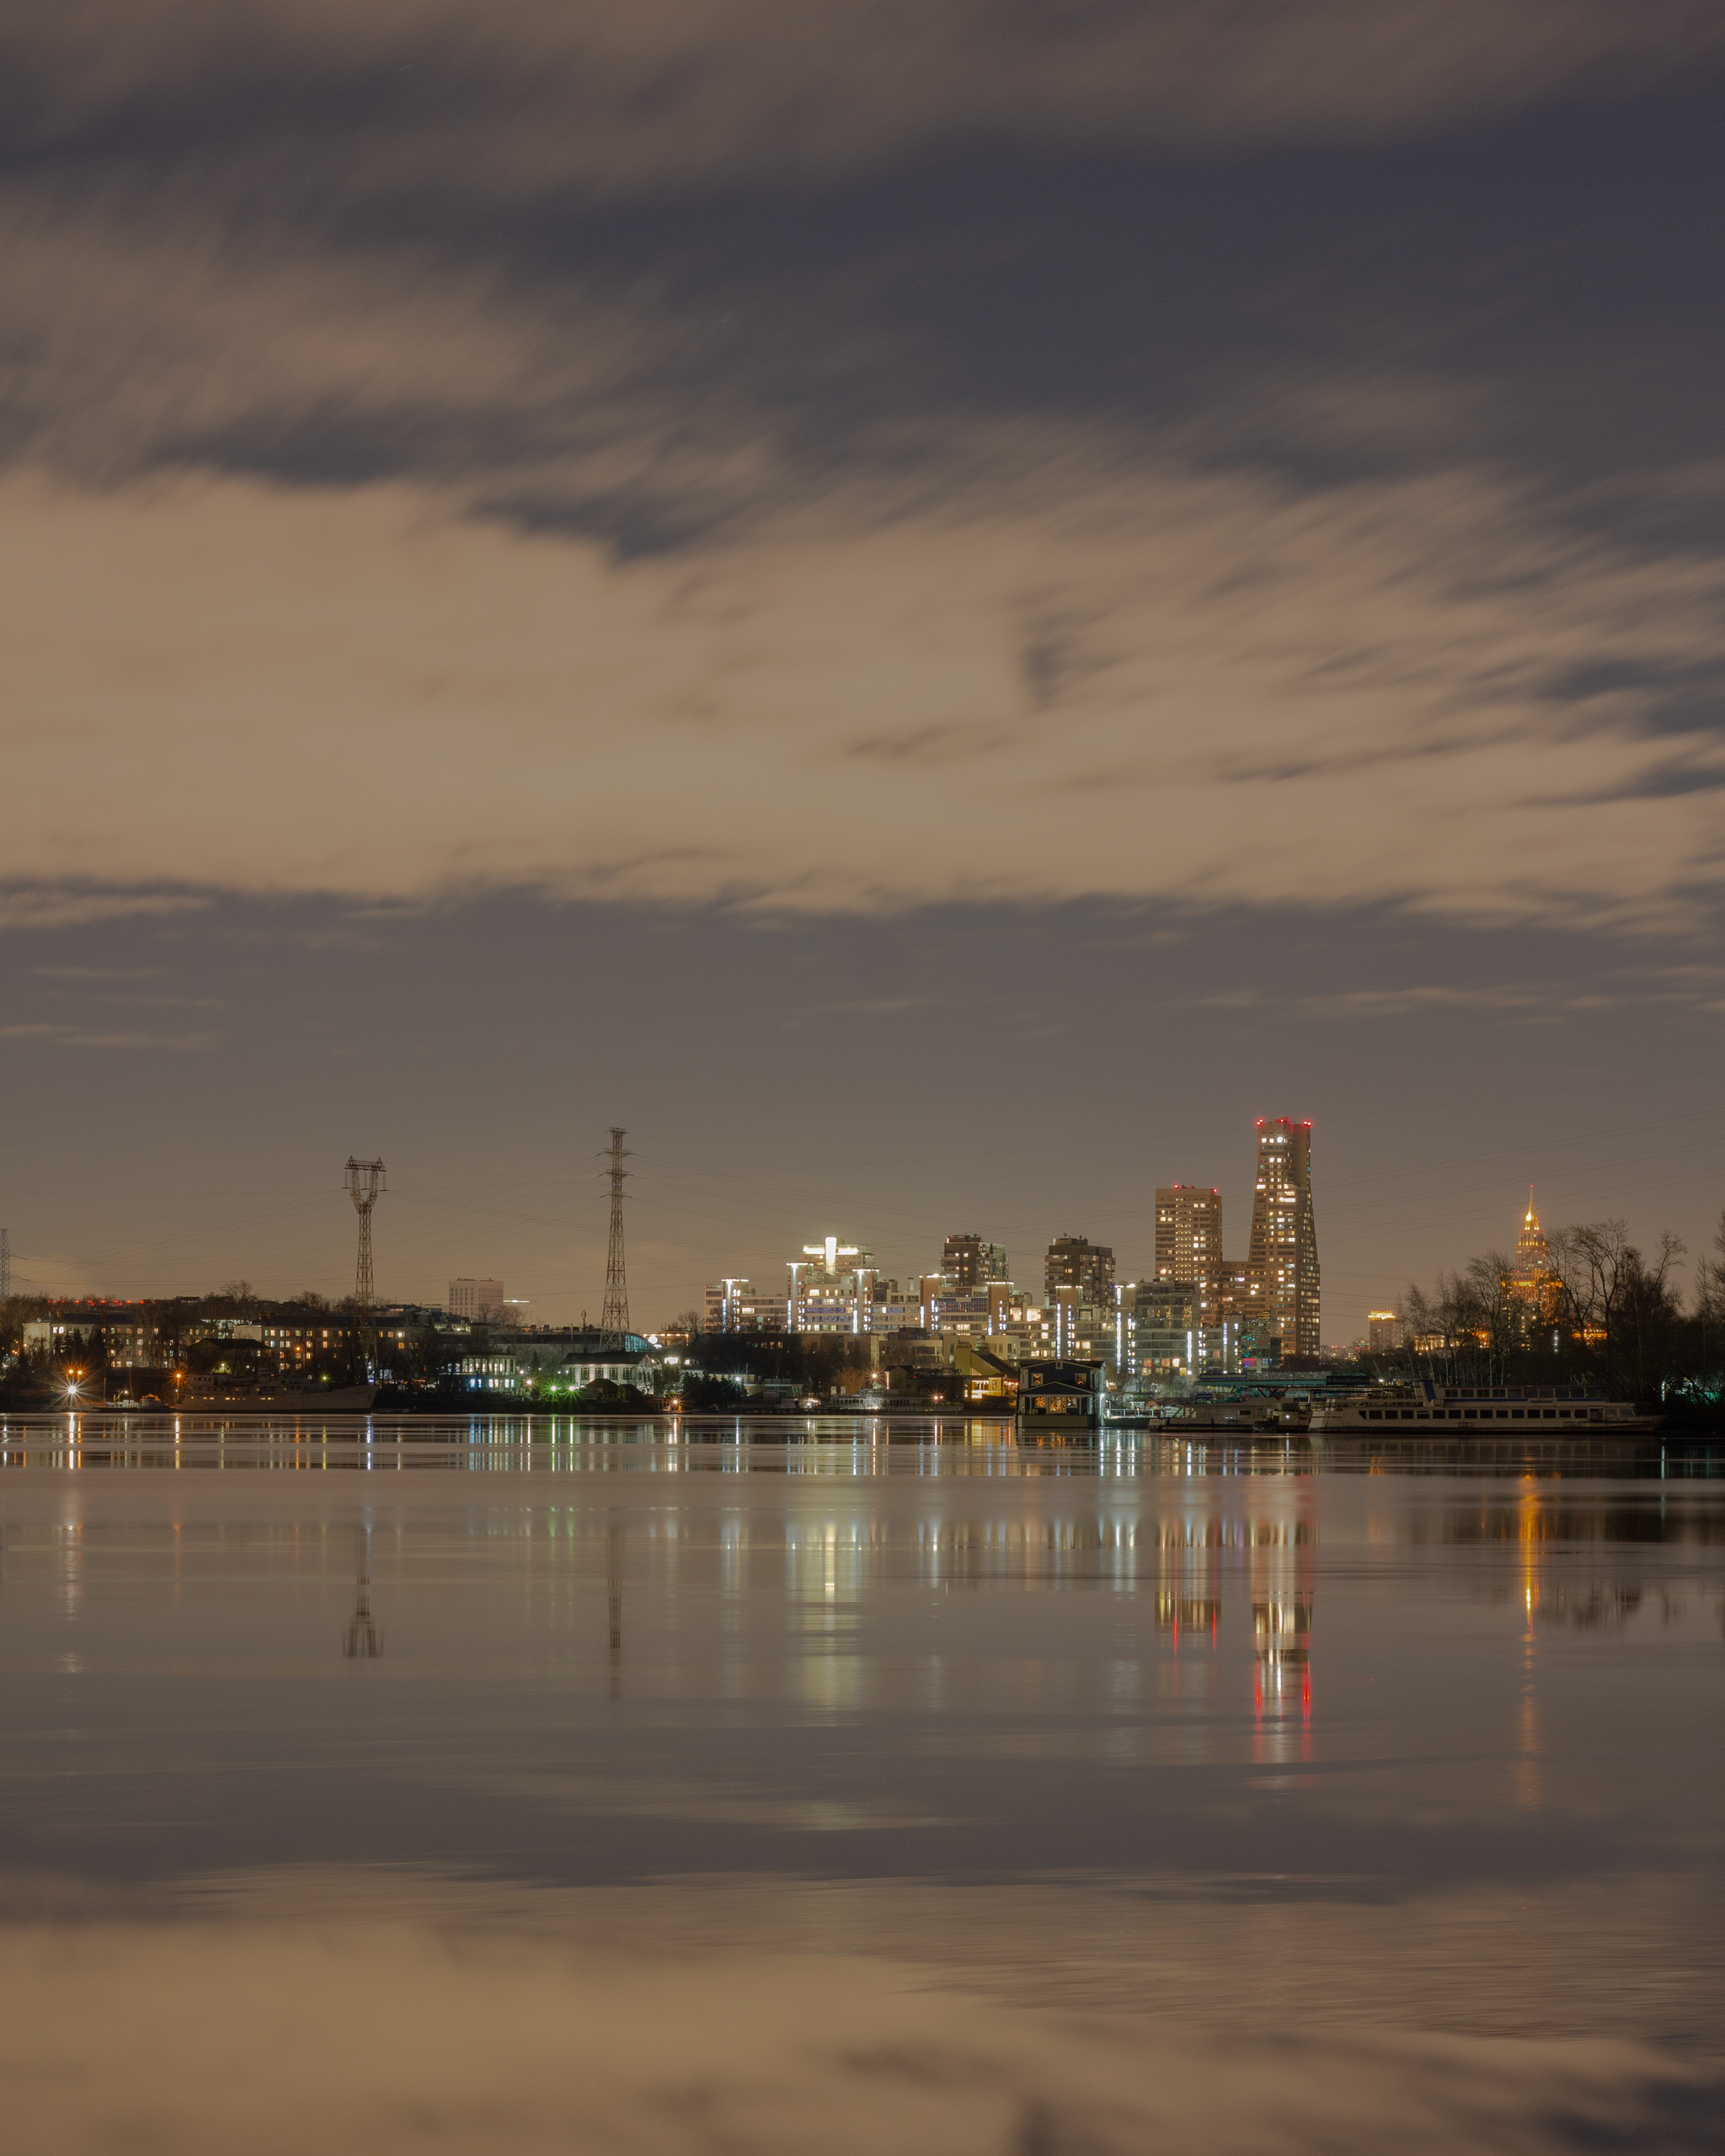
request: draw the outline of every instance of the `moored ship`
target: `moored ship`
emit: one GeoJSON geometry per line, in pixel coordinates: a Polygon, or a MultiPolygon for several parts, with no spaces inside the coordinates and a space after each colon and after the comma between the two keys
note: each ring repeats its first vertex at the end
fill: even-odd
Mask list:
{"type": "Polygon", "coordinates": [[[1198,1401],[1183,1403],[1168,1412],[1157,1426],[1163,1433],[1174,1438],[1188,1434],[1259,1436],[1275,1434],[1292,1426],[1284,1422],[1282,1404],[1277,1400],[1250,1399],[1232,1401],[1198,1401]]]}
{"type": "Polygon", "coordinates": [[[1625,1437],[1654,1433],[1663,1424],[1664,1416],[1642,1412],[1635,1406],[1565,1388],[1502,1386],[1445,1386],[1427,1380],[1409,1388],[1375,1388],[1337,1399],[1314,1401],[1309,1428],[1311,1438],[1380,1437],[1565,1436],[1625,1437]]]}

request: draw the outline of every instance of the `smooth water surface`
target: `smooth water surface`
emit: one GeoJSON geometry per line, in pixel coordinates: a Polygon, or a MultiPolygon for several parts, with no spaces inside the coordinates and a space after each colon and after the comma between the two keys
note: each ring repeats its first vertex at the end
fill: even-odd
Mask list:
{"type": "Polygon", "coordinates": [[[0,1425],[0,2056],[24,2088],[19,2147],[99,2148],[141,2135],[199,2146],[988,2148],[1252,2148],[1722,2146],[1725,1460],[1703,1452],[1449,1460],[1418,1450],[1316,1465],[1302,1445],[1020,1447],[1003,1424],[220,1423],[86,1417],[0,1425]]]}

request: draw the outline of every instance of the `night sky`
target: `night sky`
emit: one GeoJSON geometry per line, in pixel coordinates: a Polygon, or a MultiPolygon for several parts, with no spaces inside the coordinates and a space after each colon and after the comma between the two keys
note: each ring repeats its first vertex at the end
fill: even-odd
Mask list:
{"type": "Polygon", "coordinates": [[[900,1273],[932,1267],[949,1230],[1001,1239],[1027,1283],[1055,1232],[1113,1241],[1124,1278],[1148,1270],[1157,1182],[1220,1183],[1231,1252],[1245,1247],[1256,1116],[1311,1117],[1326,1340],[1357,1334],[1369,1306],[1513,1235],[1531,1179],[1547,1226],[1612,1214],[1704,1250],[1725,1199],[1718,1097],[1725,870],[1725,9],[1683,0],[1140,0],[592,4],[20,0],[0,24],[0,1205],[21,1288],[126,1293],[350,1286],[347,1154],[382,1155],[378,1293],[439,1299],[451,1273],[497,1273],[545,1320],[601,1302],[606,1126],[636,1146],[629,1271],[637,1321],[666,1320],[722,1272],[774,1280],[802,1244],[836,1230],[900,1273]]]}

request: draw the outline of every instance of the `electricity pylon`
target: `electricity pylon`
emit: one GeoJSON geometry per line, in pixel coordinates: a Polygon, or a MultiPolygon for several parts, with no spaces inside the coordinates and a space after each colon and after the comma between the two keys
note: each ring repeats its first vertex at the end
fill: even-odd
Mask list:
{"type": "Polygon", "coordinates": [[[350,1156],[345,1166],[344,1186],[359,1216],[360,1225],[355,1283],[355,1301],[362,1311],[369,1312],[373,1300],[372,1212],[378,1197],[387,1187],[385,1165],[381,1159],[364,1162],[350,1156]]]}
{"type": "Polygon", "coordinates": [[[625,1129],[613,1126],[611,1129],[609,1180],[611,1184],[610,1223],[605,1298],[601,1331],[607,1342],[621,1348],[629,1330],[622,1218],[623,1182],[628,1172],[622,1164],[628,1155],[622,1145],[625,1129]]]}
{"type": "Polygon", "coordinates": [[[371,1312],[374,1296],[372,1241],[372,1212],[378,1197],[387,1187],[384,1162],[380,1159],[363,1162],[350,1155],[345,1166],[345,1186],[360,1218],[355,1298],[369,1380],[377,1361],[371,1312]]]}
{"type": "Polygon", "coordinates": [[[0,1304],[9,1300],[12,1291],[12,1270],[9,1232],[5,1227],[0,1227],[0,1304]]]}

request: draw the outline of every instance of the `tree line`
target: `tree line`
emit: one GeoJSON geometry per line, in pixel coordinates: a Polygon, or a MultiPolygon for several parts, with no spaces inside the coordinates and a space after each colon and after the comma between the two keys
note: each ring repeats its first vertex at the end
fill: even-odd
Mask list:
{"type": "Polygon", "coordinates": [[[1405,1337],[1399,1351],[1372,1358],[1402,1373],[1456,1385],[1573,1384],[1613,1398],[1717,1405],[1725,1391],[1725,1214],[1697,1268],[1693,1292],[1685,1297],[1677,1275],[1686,1246],[1668,1232],[1649,1252],[1632,1241],[1621,1219],[1567,1227],[1548,1236],[1548,1267],[1533,1280],[1518,1274],[1514,1258],[1489,1250],[1437,1280],[1431,1290],[1409,1286],[1402,1313],[1405,1337]]]}

